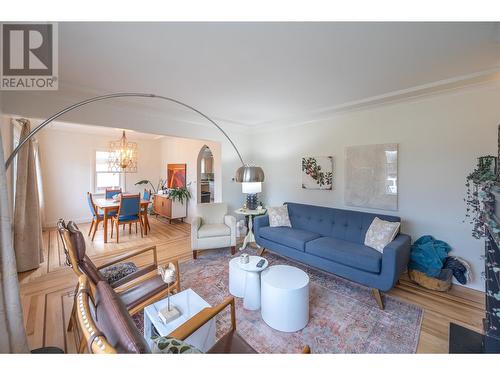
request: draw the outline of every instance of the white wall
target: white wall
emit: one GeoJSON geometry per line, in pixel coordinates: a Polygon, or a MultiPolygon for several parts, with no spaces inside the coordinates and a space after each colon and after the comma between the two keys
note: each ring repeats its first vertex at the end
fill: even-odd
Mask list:
{"type": "MultiPolygon", "coordinates": [[[[94,192],[94,173],[95,151],[99,149],[107,150],[109,140],[116,138],[99,134],[92,134],[80,133],[73,131],[57,130],[49,128],[45,129],[36,136],[39,142],[45,203],[45,227],[54,226],[59,218],[81,222],[89,222],[90,214],[86,199],[86,192],[94,192]]],[[[126,174],[126,182],[125,191],[132,193],[142,192],[145,186],[135,186],[134,183],[143,179],[149,179],[155,183],[159,179],[160,161],[160,155],[159,140],[134,139],[133,134],[126,134],[130,140],[138,143],[138,172],[126,174]]]]}
{"type": "Polygon", "coordinates": [[[179,163],[183,163],[187,164],[186,174],[187,172],[186,181],[187,184],[191,183],[190,190],[192,197],[188,205],[188,223],[194,215],[195,217],[197,200],[197,183],[198,177],[197,172],[197,161],[199,153],[203,146],[208,146],[212,151],[214,158],[214,166],[215,170],[214,179],[215,189],[214,196],[215,202],[222,202],[222,180],[221,157],[221,147],[220,143],[206,140],[201,140],[172,137],[164,137],[160,140],[161,148],[161,171],[163,178],[166,178],[167,168],[167,164],[179,163]]]}
{"type": "Polygon", "coordinates": [[[484,283],[481,279],[484,263],[482,258],[484,242],[471,238],[471,225],[463,223],[465,208],[463,199],[465,191],[464,183],[466,175],[475,167],[477,156],[497,153],[497,127],[500,123],[500,86],[496,83],[395,104],[338,115],[331,119],[285,129],[270,130],[255,135],[259,140],[259,151],[256,159],[265,170],[266,180],[263,186],[264,201],[271,205],[278,205],[285,201],[292,201],[357,210],[377,212],[378,211],[344,206],[344,151],[346,146],[355,145],[389,143],[399,143],[399,211],[393,213],[402,217],[402,230],[415,240],[422,235],[429,234],[452,245],[454,254],[464,258],[473,265],[474,279],[468,286],[477,289],[484,289],[484,283]],[[334,191],[302,190],[301,185],[301,156],[334,155],[334,191]]]}

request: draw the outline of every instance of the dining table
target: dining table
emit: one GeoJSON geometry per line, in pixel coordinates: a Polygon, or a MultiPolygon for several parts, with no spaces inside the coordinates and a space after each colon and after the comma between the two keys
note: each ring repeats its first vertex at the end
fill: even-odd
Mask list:
{"type": "MultiPolygon", "coordinates": [[[[119,200],[101,198],[97,198],[93,200],[97,208],[102,210],[103,214],[104,238],[104,243],[108,243],[108,219],[109,213],[114,211],[118,211],[120,204],[119,200]]],[[[141,209],[146,213],[143,215],[144,219],[144,234],[147,235],[148,233],[148,222],[149,222],[147,213],[148,207],[151,202],[152,201],[141,199],[140,203],[141,209]]]]}

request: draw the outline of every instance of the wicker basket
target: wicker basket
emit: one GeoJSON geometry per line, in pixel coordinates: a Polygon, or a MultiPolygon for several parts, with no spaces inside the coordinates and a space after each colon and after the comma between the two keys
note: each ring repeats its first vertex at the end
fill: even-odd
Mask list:
{"type": "Polygon", "coordinates": [[[428,277],[426,274],[419,271],[410,269],[409,274],[410,279],[424,288],[436,291],[447,291],[451,288],[452,284],[452,274],[451,270],[447,269],[442,269],[439,278],[428,277]]]}

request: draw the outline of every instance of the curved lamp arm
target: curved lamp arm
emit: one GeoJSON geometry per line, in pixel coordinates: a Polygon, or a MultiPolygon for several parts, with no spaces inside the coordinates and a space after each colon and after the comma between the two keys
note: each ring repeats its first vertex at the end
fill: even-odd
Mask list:
{"type": "Polygon", "coordinates": [[[175,99],[163,96],[153,94],[141,93],[114,93],[111,94],[99,96],[87,99],[67,107],[48,118],[30,132],[27,137],[23,139],[10,155],[5,163],[5,168],[7,170],[15,157],[26,142],[47,125],[64,114],[77,108],[94,102],[123,97],[140,97],[161,99],[175,103],[187,108],[199,114],[215,126],[228,140],[236,152],[244,168],[245,164],[240,153],[233,142],[227,134],[218,124],[205,114],[193,107],[187,104],[175,99]]]}

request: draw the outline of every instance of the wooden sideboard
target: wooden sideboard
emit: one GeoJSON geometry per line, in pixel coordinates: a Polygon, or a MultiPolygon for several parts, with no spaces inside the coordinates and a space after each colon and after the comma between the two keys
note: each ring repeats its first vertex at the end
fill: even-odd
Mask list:
{"type": "Polygon", "coordinates": [[[183,205],[178,201],[174,201],[167,196],[168,195],[155,194],[153,198],[153,210],[155,214],[169,219],[169,222],[174,219],[180,219],[182,222],[187,216],[187,205],[185,201],[183,205]]]}

